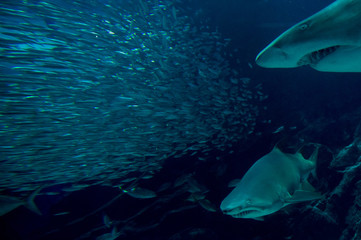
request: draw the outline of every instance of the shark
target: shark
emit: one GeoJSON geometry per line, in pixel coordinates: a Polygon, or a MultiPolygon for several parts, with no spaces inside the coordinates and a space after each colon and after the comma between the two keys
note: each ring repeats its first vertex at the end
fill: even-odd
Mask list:
{"type": "Polygon", "coordinates": [[[288,153],[284,153],[276,146],[267,154],[255,162],[232,191],[221,203],[220,208],[222,212],[235,218],[248,218],[258,220],[263,220],[263,217],[276,212],[288,205],[301,202],[316,200],[322,197],[321,193],[317,192],[311,184],[307,180],[310,173],[315,174],[319,146],[317,146],[309,158],[305,159],[301,153],[300,150],[293,154],[288,153]]]}
{"type": "Polygon", "coordinates": [[[293,26],[280,35],[258,54],[255,61],[259,66],[267,68],[293,68],[307,65],[319,71],[330,72],[361,72],[361,0],[337,0],[318,12],[293,26]]]}

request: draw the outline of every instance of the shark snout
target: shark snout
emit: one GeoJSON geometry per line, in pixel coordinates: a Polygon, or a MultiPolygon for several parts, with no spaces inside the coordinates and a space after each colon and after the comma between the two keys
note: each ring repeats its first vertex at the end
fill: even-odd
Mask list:
{"type": "Polygon", "coordinates": [[[234,208],[229,206],[226,206],[223,201],[220,206],[221,211],[225,214],[229,214],[234,208]]]}
{"type": "Polygon", "coordinates": [[[240,211],[239,209],[241,208],[238,204],[226,202],[228,201],[226,199],[221,203],[220,208],[223,213],[227,215],[233,215],[235,213],[240,211]]]}
{"type": "Polygon", "coordinates": [[[232,209],[225,209],[221,211],[224,213],[222,214],[231,215],[232,209]]]}
{"type": "Polygon", "coordinates": [[[289,58],[287,53],[281,49],[273,46],[272,45],[266,48],[258,54],[255,60],[257,64],[258,65],[262,67],[269,68],[290,67],[295,67],[294,64],[289,58]]]}

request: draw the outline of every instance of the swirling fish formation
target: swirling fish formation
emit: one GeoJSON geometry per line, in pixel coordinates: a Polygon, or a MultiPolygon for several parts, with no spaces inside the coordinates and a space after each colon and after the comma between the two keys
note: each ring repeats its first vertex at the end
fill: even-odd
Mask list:
{"type": "Polygon", "coordinates": [[[223,150],[245,138],[254,130],[260,100],[266,98],[258,88],[249,88],[250,79],[241,77],[230,69],[225,53],[226,42],[220,34],[195,25],[187,12],[178,1],[164,0],[133,1],[129,0],[94,0],[90,1],[74,0],[52,0],[38,1],[24,0],[20,1],[1,1],[0,6],[0,152],[0,190],[11,189],[18,191],[28,191],[36,189],[41,183],[74,183],[90,180],[102,183],[122,178],[132,172],[144,173],[159,170],[163,161],[171,156],[176,157],[200,151],[204,153],[213,149],[223,150]]]}

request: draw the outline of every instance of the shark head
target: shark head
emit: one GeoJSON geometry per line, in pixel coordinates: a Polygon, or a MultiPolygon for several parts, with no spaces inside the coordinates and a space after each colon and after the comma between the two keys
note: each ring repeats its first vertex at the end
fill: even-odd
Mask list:
{"type": "Polygon", "coordinates": [[[313,68],[320,71],[339,72],[361,72],[361,0],[338,0],[319,12],[295,25],[282,34],[257,55],[256,59],[256,63],[260,66],[268,68],[291,68],[309,65],[313,68]]]}
{"type": "Polygon", "coordinates": [[[318,147],[309,159],[304,159],[301,153],[289,154],[283,153],[276,146],[272,151],[255,162],[245,174],[237,185],[222,202],[220,208],[222,212],[235,218],[250,218],[260,220],[260,217],[271,214],[290,204],[300,202],[314,200],[320,198],[320,194],[314,191],[311,185],[306,184],[308,174],[314,170],[318,152],[318,147]]]}

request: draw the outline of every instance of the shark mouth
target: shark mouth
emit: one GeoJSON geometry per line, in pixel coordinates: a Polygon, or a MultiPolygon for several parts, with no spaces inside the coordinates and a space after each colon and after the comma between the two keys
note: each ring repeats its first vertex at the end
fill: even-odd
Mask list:
{"type": "Polygon", "coordinates": [[[255,210],[247,210],[240,212],[236,214],[232,214],[231,216],[235,218],[242,218],[247,215],[248,215],[253,212],[255,212],[255,210]]]}
{"type": "Polygon", "coordinates": [[[306,55],[299,60],[297,64],[298,66],[309,65],[315,65],[319,62],[324,58],[329,55],[335,52],[340,46],[338,45],[334,46],[333,46],[321,49],[310,53],[306,55]]]}

